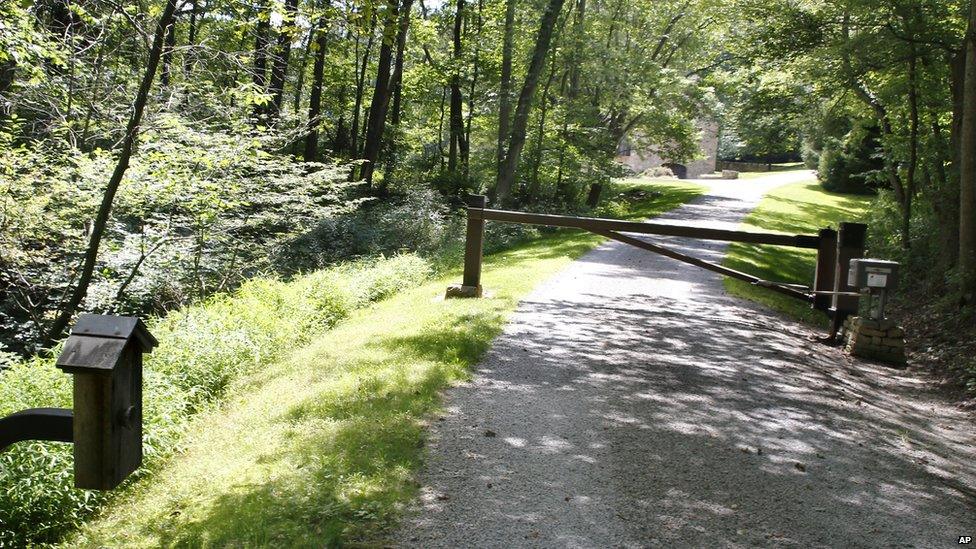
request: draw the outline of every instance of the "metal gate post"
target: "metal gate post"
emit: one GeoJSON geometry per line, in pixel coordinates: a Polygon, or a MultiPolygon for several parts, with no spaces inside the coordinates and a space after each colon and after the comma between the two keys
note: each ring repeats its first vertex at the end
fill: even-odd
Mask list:
{"type": "Polygon", "coordinates": [[[836,260],[835,273],[833,283],[833,292],[830,311],[832,318],[830,338],[835,338],[846,317],[858,313],[859,295],[840,295],[844,294],[857,293],[858,289],[847,284],[848,274],[850,267],[850,260],[863,257],[866,237],[867,225],[858,223],[851,223],[841,222],[837,235],[836,260]]]}
{"type": "Polygon", "coordinates": [[[483,195],[469,195],[466,199],[467,207],[467,221],[463,279],[462,284],[449,286],[446,293],[446,298],[482,297],[481,276],[485,227],[484,210],[487,204],[487,197],[483,195]]]}

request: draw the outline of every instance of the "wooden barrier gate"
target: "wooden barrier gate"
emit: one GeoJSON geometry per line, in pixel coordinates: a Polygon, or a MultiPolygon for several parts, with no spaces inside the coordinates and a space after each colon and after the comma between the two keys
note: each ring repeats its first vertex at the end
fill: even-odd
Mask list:
{"type": "Polygon", "coordinates": [[[846,285],[850,260],[863,257],[867,226],[863,224],[842,222],[838,230],[823,228],[815,235],[795,235],[693,227],[669,224],[529,213],[503,210],[487,209],[487,197],[480,195],[472,195],[467,198],[467,222],[463,282],[448,288],[447,297],[480,297],[482,293],[481,278],[485,221],[529,224],[582,229],[615,240],[759,286],[810,303],[812,308],[822,311],[832,319],[829,340],[833,340],[846,317],[857,313],[860,296],[857,289],[846,285]],[[623,233],[646,234],[784,246],[817,250],[817,262],[812,286],[770,281],[629,236],[623,233]]]}

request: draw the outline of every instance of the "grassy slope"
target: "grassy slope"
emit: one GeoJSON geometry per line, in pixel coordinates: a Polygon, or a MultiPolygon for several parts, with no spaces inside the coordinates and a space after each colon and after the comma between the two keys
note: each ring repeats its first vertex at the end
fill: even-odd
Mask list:
{"type": "MultiPolygon", "coordinates": [[[[134,486],[69,542],[71,546],[252,545],[298,546],[381,541],[400,509],[417,491],[411,476],[421,462],[424,420],[438,408],[440,390],[466,377],[468,369],[483,354],[522,295],[602,240],[586,233],[562,231],[486,259],[483,282],[493,295],[488,300],[438,300],[447,284],[460,278],[458,273],[405,292],[357,313],[313,343],[231,388],[224,406],[197,418],[184,445],[186,449],[152,477],[134,486]]],[[[664,196],[641,203],[628,217],[647,217],[670,209],[701,193],[698,187],[672,183],[664,196]]]]}
{"type": "MultiPolygon", "coordinates": [[[[867,197],[826,192],[811,175],[810,181],[793,184],[775,189],[766,195],[755,210],[747,216],[742,225],[743,230],[763,230],[793,233],[815,234],[818,229],[836,225],[841,221],[858,221],[865,216],[871,199],[867,197]]],[[[816,261],[816,251],[810,250],[771,246],[732,243],[723,265],[770,280],[811,285],[816,261]]],[[[808,305],[791,298],[733,279],[725,279],[725,287],[730,293],[755,301],[814,325],[826,326],[826,319],[822,313],[810,309],[808,305]]]]}

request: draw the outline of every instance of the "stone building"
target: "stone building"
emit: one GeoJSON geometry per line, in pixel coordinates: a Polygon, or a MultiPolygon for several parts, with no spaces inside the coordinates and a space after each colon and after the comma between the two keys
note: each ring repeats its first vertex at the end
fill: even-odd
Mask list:
{"type": "Polygon", "coordinates": [[[717,166],[718,140],[719,126],[716,120],[699,121],[698,126],[701,132],[701,138],[699,144],[701,157],[690,160],[679,160],[659,157],[654,147],[647,147],[643,149],[635,148],[629,140],[625,138],[618,147],[618,154],[615,161],[628,167],[635,173],[640,173],[650,168],[661,167],[668,167],[678,178],[698,178],[705,174],[710,174],[716,171],[717,166]]]}

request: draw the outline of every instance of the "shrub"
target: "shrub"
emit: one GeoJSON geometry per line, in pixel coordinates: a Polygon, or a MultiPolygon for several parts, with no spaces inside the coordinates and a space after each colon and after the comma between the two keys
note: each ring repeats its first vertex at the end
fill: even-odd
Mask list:
{"type": "MultiPolygon", "coordinates": [[[[345,196],[353,184],[346,182],[346,165],[297,162],[288,155],[269,153],[281,146],[276,133],[256,133],[245,140],[226,130],[193,124],[175,115],[159,114],[148,124],[115,201],[92,284],[83,305],[85,310],[146,314],[176,308],[233,288],[246,279],[271,269],[269,258],[283,243],[308,230],[317,220],[354,209],[360,203],[345,196]]],[[[87,229],[113,167],[113,154],[98,149],[87,154],[55,141],[41,141],[15,146],[0,135],[0,212],[0,337],[16,351],[29,351],[74,280],[71,265],[77,265],[87,244],[87,229]]]]}
{"type": "Polygon", "coordinates": [[[276,257],[276,265],[283,272],[319,269],[345,260],[407,251],[426,256],[436,255],[462,232],[463,220],[452,213],[448,203],[439,193],[426,189],[411,189],[382,203],[370,203],[356,211],[322,220],[308,232],[291,240],[276,257]]]}
{"type": "MultiPolygon", "coordinates": [[[[268,279],[251,279],[232,294],[214,296],[204,302],[150,321],[150,329],[160,342],[159,348],[146,357],[144,384],[144,466],[135,476],[143,475],[176,449],[188,419],[196,412],[218,401],[230,385],[240,380],[348,316],[351,311],[422,282],[431,274],[430,263],[414,255],[402,255],[390,258],[350,263],[298,277],[290,282],[268,279]]],[[[0,546],[53,542],[93,512],[106,497],[105,493],[73,489],[71,446],[59,443],[32,442],[18,444],[0,456],[0,523],[0,546]]],[[[37,358],[14,364],[0,376],[0,416],[28,407],[71,407],[71,379],[56,369],[51,358],[37,358]]]]}
{"type": "Polygon", "coordinates": [[[844,137],[843,141],[831,138],[826,138],[818,160],[818,177],[824,189],[833,192],[860,194],[873,194],[877,189],[876,180],[883,166],[883,162],[878,154],[877,128],[861,124],[856,126],[844,137]]]}

